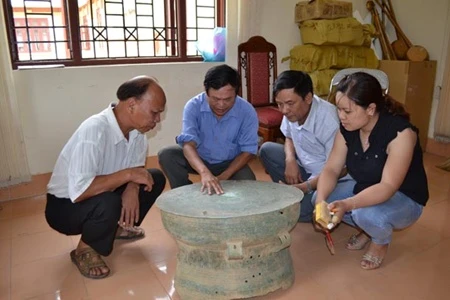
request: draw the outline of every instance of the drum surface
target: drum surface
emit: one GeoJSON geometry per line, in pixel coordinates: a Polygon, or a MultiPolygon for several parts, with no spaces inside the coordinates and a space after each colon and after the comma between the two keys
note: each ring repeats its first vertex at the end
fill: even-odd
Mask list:
{"type": "Polygon", "coordinates": [[[174,189],[166,192],[161,195],[156,202],[158,207],[165,212],[188,217],[209,218],[228,218],[267,213],[282,208],[287,207],[300,201],[303,197],[303,193],[297,188],[272,182],[252,181],[248,180],[236,181],[231,180],[229,181],[222,181],[221,184],[225,193],[221,195],[214,194],[210,195],[200,192],[201,184],[198,183],[174,189]]]}

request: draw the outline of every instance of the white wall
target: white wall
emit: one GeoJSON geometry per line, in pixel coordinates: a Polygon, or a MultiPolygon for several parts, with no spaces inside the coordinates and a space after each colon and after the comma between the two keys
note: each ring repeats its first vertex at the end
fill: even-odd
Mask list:
{"type": "Polygon", "coordinates": [[[193,64],[168,64],[79,68],[70,68],[18,71],[14,72],[23,124],[23,131],[31,174],[43,173],[52,171],[56,159],[63,146],[80,123],[89,116],[102,110],[111,102],[116,101],[115,93],[119,85],[126,80],[141,74],[147,74],[157,77],[165,91],[168,100],[162,123],[149,133],[150,155],[155,155],[160,148],[174,143],[174,137],[180,132],[182,110],[184,105],[189,98],[202,91],[203,77],[206,70],[214,64],[191,63],[193,64]]]}
{"type": "MultiPolygon", "coordinates": [[[[59,152],[72,133],[85,118],[100,111],[115,99],[115,91],[123,81],[140,74],[146,74],[156,76],[166,92],[168,101],[163,121],[155,130],[149,133],[150,155],[155,155],[163,146],[174,144],[174,137],[180,132],[182,108],[189,98],[202,91],[202,84],[205,71],[215,64],[209,63],[188,63],[186,64],[166,64],[45,69],[14,71],[14,75],[21,115],[27,153],[32,174],[51,172],[59,152]]],[[[238,36],[238,3],[244,1],[253,1],[258,8],[255,20],[260,25],[258,33],[252,27],[253,34],[261,34],[277,46],[279,60],[288,55],[290,49],[301,41],[299,32],[294,22],[294,11],[296,0],[228,0],[227,22],[228,38],[227,63],[236,67],[238,36]]],[[[413,42],[425,46],[430,53],[431,59],[438,60],[438,66],[441,66],[446,24],[450,9],[448,0],[418,0],[400,1],[394,0],[396,13],[403,29],[413,42]]],[[[365,0],[353,0],[354,6],[363,16],[368,13],[365,9],[365,0]]],[[[439,68],[436,85],[441,85],[443,69],[439,68]]],[[[288,63],[279,63],[279,72],[288,69],[288,63]]]]}

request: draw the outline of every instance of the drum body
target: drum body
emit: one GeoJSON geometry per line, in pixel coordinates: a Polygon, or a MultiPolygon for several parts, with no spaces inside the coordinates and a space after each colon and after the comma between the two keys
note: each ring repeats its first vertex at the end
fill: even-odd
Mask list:
{"type": "Polygon", "coordinates": [[[224,195],[209,195],[200,193],[200,184],[195,184],[178,188],[165,193],[158,198],[157,203],[160,209],[164,226],[176,240],[179,248],[175,281],[175,288],[182,299],[237,299],[263,295],[281,288],[285,289],[291,286],[294,280],[294,272],[289,250],[291,240],[289,232],[298,221],[300,210],[300,202],[304,194],[296,188],[269,182],[247,181],[223,181],[224,195]]]}

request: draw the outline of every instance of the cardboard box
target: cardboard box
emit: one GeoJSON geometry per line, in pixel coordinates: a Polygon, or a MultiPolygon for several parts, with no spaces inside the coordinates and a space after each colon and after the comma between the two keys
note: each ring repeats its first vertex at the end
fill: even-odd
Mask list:
{"type": "Polygon", "coordinates": [[[339,18],[352,17],[353,13],[352,2],[348,2],[329,0],[315,0],[313,1],[304,1],[296,3],[295,12],[295,22],[299,23],[306,20],[315,19],[335,19],[339,18]]]}
{"type": "Polygon", "coordinates": [[[379,69],[385,72],[389,78],[389,94],[396,100],[405,105],[407,110],[411,116],[411,123],[419,129],[419,138],[423,151],[425,149],[428,136],[428,132],[434,89],[436,70],[436,61],[413,62],[409,61],[387,60],[380,60],[379,69]]]}

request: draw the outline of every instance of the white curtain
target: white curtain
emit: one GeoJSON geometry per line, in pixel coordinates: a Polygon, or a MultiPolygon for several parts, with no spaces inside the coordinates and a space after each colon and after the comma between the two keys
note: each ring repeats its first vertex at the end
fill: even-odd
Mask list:
{"type": "Polygon", "coordinates": [[[15,92],[15,88],[9,54],[8,41],[4,25],[5,23],[2,5],[0,3],[0,188],[31,180],[25,149],[18,106],[15,92]]]}
{"type": "Polygon", "coordinates": [[[447,55],[443,80],[443,86],[441,91],[441,95],[438,107],[435,124],[435,130],[434,135],[436,140],[442,142],[450,143],[450,81],[450,38],[447,48],[447,55]]]}
{"type": "Polygon", "coordinates": [[[246,42],[249,38],[256,35],[260,35],[261,21],[260,17],[262,8],[262,1],[254,0],[239,0],[238,3],[238,43],[246,42]]]}

